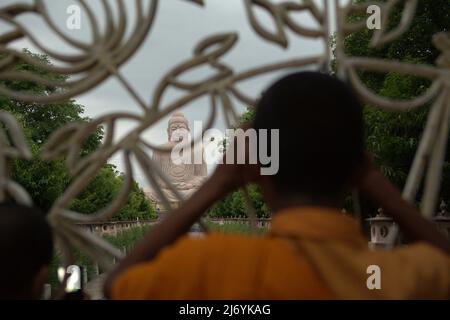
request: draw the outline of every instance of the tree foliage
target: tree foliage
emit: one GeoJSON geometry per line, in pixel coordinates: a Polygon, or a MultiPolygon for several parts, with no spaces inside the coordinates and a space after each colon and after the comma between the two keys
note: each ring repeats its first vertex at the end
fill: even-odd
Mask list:
{"type": "MultiPolygon", "coordinates": [[[[51,161],[42,161],[39,156],[43,145],[48,139],[51,133],[69,123],[90,121],[90,119],[83,116],[84,107],[71,100],[50,104],[25,103],[0,95],[0,109],[7,111],[14,115],[22,126],[33,156],[33,160],[13,160],[12,165],[12,178],[23,186],[30,194],[36,206],[46,212],[73,180],[63,159],[51,161]]],[[[71,204],[71,209],[87,214],[95,212],[107,206],[108,203],[114,199],[123,183],[123,179],[112,165],[105,165],[92,180],[89,184],[71,204]]],[[[128,201],[115,218],[120,220],[156,217],[156,212],[138,185],[134,183],[128,201]]],[[[11,89],[45,95],[56,92],[63,89],[41,85],[28,81],[1,81],[1,84],[11,89]]],[[[98,148],[103,137],[103,131],[100,127],[96,132],[87,138],[81,149],[81,156],[85,156],[98,148]]],[[[68,79],[62,76],[53,74],[22,61],[18,61],[13,68],[19,71],[26,70],[43,76],[47,78],[67,81],[68,79]]],[[[46,64],[50,65],[49,59],[44,55],[37,55],[25,50],[23,51],[46,64]]]]}
{"type": "MultiPolygon", "coordinates": [[[[392,113],[383,111],[367,105],[364,112],[366,127],[366,140],[369,151],[373,153],[376,162],[387,177],[401,189],[404,185],[425,125],[430,105],[426,105],[416,110],[399,113],[392,113]]],[[[450,30],[450,9],[450,0],[419,0],[416,14],[410,28],[398,39],[377,50],[368,46],[373,32],[367,29],[348,36],[345,41],[345,50],[347,55],[382,58],[416,64],[426,64],[433,65],[440,52],[432,45],[432,37],[435,33],[450,30]]],[[[411,75],[403,75],[393,72],[386,73],[366,72],[360,71],[359,75],[366,86],[380,95],[395,99],[411,99],[424,93],[430,87],[430,81],[411,75]]],[[[447,161],[444,166],[443,185],[441,191],[441,199],[448,201],[450,194],[450,166],[447,153],[447,161]]],[[[400,22],[405,1],[400,1],[389,16],[389,28],[396,26],[400,22]]],[[[358,19],[360,17],[354,16],[350,20],[358,19]]],[[[355,2],[363,2],[359,0],[355,2]]]]}
{"type": "MultiPolygon", "coordinates": [[[[210,208],[208,212],[208,216],[213,217],[224,217],[228,218],[233,217],[248,217],[246,204],[245,199],[243,192],[239,190],[228,194],[225,198],[215,204],[210,208]]],[[[270,209],[267,205],[263,200],[262,195],[258,186],[252,184],[247,187],[248,193],[254,207],[256,211],[258,218],[266,218],[270,217],[271,213],[270,209]]]]}
{"type": "MultiPolygon", "coordinates": [[[[212,206],[208,211],[208,215],[211,217],[248,217],[247,208],[243,191],[239,190],[228,194],[224,199],[223,199],[212,206]]],[[[267,218],[271,216],[271,210],[264,201],[259,186],[252,184],[247,187],[249,196],[259,218],[267,218]]],[[[255,108],[249,107],[241,116],[239,120],[238,126],[249,123],[253,120],[255,112],[255,108]]]]}

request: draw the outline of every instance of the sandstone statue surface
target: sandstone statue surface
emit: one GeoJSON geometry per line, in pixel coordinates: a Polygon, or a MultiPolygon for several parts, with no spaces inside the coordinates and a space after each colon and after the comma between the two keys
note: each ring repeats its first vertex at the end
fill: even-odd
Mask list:
{"type": "MultiPolygon", "coordinates": [[[[189,158],[193,160],[188,163],[184,161],[181,163],[175,163],[172,159],[172,151],[175,146],[188,143],[187,139],[190,138],[190,133],[189,124],[184,114],[180,112],[176,112],[170,117],[167,129],[168,141],[158,147],[167,151],[154,150],[152,159],[161,170],[169,179],[174,187],[178,190],[185,200],[194,192],[199,188],[206,178],[207,174],[207,167],[203,157],[203,150],[195,150],[193,147],[189,149],[191,154],[189,158]],[[194,158],[195,152],[201,152],[201,163],[195,163],[194,158]]],[[[177,197],[163,181],[157,180],[162,191],[172,205],[176,206],[180,203],[177,197]]],[[[164,207],[163,202],[153,186],[144,190],[147,196],[160,207],[164,207]]]]}

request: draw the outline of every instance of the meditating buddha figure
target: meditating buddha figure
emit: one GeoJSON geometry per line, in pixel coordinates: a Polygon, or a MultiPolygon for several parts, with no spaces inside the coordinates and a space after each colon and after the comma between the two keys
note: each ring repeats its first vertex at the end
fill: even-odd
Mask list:
{"type": "MultiPolygon", "coordinates": [[[[168,177],[172,184],[186,200],[203,182],[206,178],[207,174],[207,167],[203,157],[203,150],[196,150],[193,146],[189,148],[183,148],[182,152],[191,152],[191,157],[183,157],[185,161],[174,161],[174,153],[172,152],[176,146],[188,145],[190,141],[190,133],[189,124],[184,114],[180,112],[176,112],[170,117],[167,128],[168,142],[159,146],[162,149],[167,151],[154,150],[152,158],[164,174],[168,177]],[[200,163],[195,163],[194,152],[200,152],[200,163]],[[186,159],[192,160],[187,162],[186,159]]],[[[159,178],[158,183],[162,191],[169,201],[175,207],[179,205],[179,200],[166,184],[159,178]]],[[[160,207],[165,207],[154,187],[145,193],[160,207]]],[[[177,155],[180,153],[177,150],[177,155]]]]}

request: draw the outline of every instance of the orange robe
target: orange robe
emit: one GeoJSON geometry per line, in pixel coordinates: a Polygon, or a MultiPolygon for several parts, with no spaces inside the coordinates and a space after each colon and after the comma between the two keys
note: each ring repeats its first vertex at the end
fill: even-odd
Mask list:
{"type": "Polygon", "coordinates": [[[335,209],[316,207],[302,207],[284,210],[274,215],[269,233],[265,236],[228,235],[216,233],[200,238],[183,237],[173,245],[162,250],[153,261],[135,266],[120,274],[113,286],[112,299],[415,299],[450,299],[450,258],[444,253],[426,244],[417,244],[388,251],[370,251],[358,223],[350,217],[335,209]],[[367,283],[369,277],[368,268],[374,265],[379,266],[381,289],[369,289],[367,283]]]}

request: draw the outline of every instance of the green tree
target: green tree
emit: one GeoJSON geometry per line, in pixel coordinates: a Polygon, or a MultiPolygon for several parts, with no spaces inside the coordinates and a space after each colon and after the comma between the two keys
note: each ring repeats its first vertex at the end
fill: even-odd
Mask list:
{"type": "MultiPolygon", "coordinates": [[[[377,164],[388,178],[399,187],[403,187],[422,134],[430,105],[427,105],[416,110],[399,113],[386,112],[370,106],[366,106],[364,113],[366,125],[366,140],[369,151],[373,153],[377,164]]],[[[440,52],[432,45],[432,36],[437,32],[450,30],[450,9],[450,0],[419,0],[416,14],[409,30],[396,40],[378,49],[371,48],[369,45],[373,32],[367,29],[350,35],[346,38],[344,43],[346,54],[353,56],[361,56],[388,59],[417,64],[426,64],[433,65],[440,52]]],[[[396,99],[409,99],[419,96],[429,88],[430,84],[428,80],[409,75],[402,75],[394,72],[380,73],[361,71],[359,75],[366,86],[377,93],[383,96],[396,99]]],[[[448,159],[445,165],[441,198],[448,202],[450,193],[450,166],[448,159]]],[[[401,18],[404,1],[400,1],[389,16],[389,29],[397,25],[401,18]]],[[[361,19],[361,16],[353,16],[348,19],[352,21],[361,19]]],[[[364,2],[358,0],[354,2],[364,2]]]]}
{"type": "MultiPolygon", "coordinates": [[[[248,217],[244,194],[239,190],[229,194],[223,199],[212,206],[208,211],[208,215],[212,217],[232,217],[237,216],[248,217]]],[[[257,185],[250,184],[247,188],[249,196],[259,218],[266,218],[270,217],[271,213],[270,209],[264,201],[260,189],[257,185]]],[[[249,123],[253,120],[255,113],[255,109],[249,106],[246,111],[241,116],[238,123],[238,126],[249,123]]]]}
{"type": "MultiPolygon", "coordinates": [[[[12,177],[29,192],[35,204],[44,211],[48,210],[54,202],[66,189],[73,179],[70,174],[63,159],[51,161],[42,161],[39,156],[43,145],[54,131],[69,123],[76,122],[89,122],[89,118],[83,116],[84,107],[71,100],[50,104],[25,103],[0,95],[0,109],[9,112],[15,116],[23,127],[26,138],[33,155],[33,159],[29,161],[23,160],[16,160],[12,162],[12,177]]],[[[71,209],[87,214],[95,212],[107,206],[110,201],[117,195],[124,180],[112,165],[105,165],[71,205],[71,209]]],[[[155,210],[135,182],[128,201],[116,217],[116,219],[123,219],[148,218],[156,216],[155,210]]],[[[63,90],[62,88],[49,87],[28,81],[0,81],[1,85],[13,90],[31,92],[35,94],[47,95],[63,90]]],[[[13,67],[17,71],[25,71],[35,73],[49,79],[57,79],[61,81],[68,81],[67,77],[41,70],[32,65],[19,60],[13,67]]],[[[87,155],[95,150],[100,146],[104,134],[101,126],[96,132],[87,138],[81,149],[81,156],[87,155]]],[[[46,64],[51,65],[47,56],[34,54],[25,49],[24,52],[46,64]]]]}
{"type": "MultiPolygon", "coordinates": [[[[116,219],[123,220],[133,220],[137,218],[142,219],[146,219],[157,218],[157,214],[155,208],[151,204],[147,197],[137,183],[133,181],[133,185],[128,201],[118,214],[116,219]]],[[[123,181],[123,176],[118,177],[123,181]]]]}
{"type": "Polygon", "coordinates": [[[254,107],[247,107],[246,111],[242,114],[239,120],[239,125],[247,124],[252,122],[254,118],[256,110],[254,107]]]}

